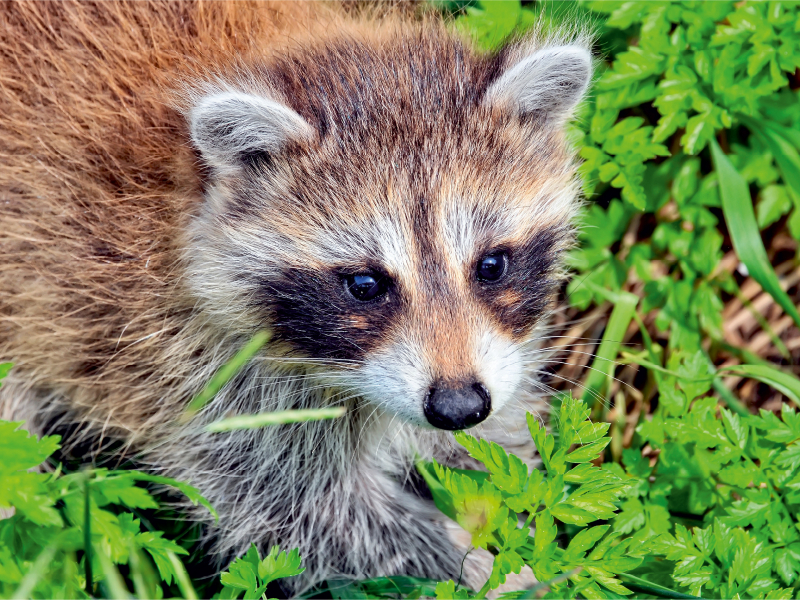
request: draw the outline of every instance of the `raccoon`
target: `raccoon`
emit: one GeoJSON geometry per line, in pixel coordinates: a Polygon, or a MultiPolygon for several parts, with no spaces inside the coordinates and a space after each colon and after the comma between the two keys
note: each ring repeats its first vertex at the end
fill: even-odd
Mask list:
{"type": "Polygon", "coordinates": [[[547,408],[535,376],[548,312],[563,277],[560,256],[572,241],[578,193],[575,158],[564,128],[587,89],[593,68],[588,36],[575,31],[530,35],[493,54],[480,53],[436,19],[348,12],[325,3],[67,2],[3,3],[0,14],[0,357],[17,365],[0,390],[0,415],[40,433],[69,432],[65,445],[114,439],[149,469],[196,485],[220,513],[218,524],[198,510],[221,562],[255,544],[300,549],[306,571],[287,585],[296,594],[327,578],[407,574],[438,579],[459,578],[478,588],[489,574],[492,556],[469,553],[469,535],[439,514],[413,482],[417,456],[460,466],[467,460],[453,445],[452,431],[469,428],[532,459],[534,449],[525,443],[523,411],[547,408]],[[206,424],[228,415],[331,406],[346,406],[344,418],[217,434],[205,432],[206,424]],[[272,341],[190,421],[180,419],[189,401],[255,333],[267,330],[272,341]]]}

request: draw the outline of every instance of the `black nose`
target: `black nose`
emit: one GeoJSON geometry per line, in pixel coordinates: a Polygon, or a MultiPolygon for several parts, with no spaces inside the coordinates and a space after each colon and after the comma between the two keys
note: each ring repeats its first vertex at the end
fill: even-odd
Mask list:
{"type": "Polygon", "coordinates": [[[437,428],[447,430],[459,430],[471,427],[485,420],[491,411],[491,401],[489,391],[481,383],[474,383],[456,387],[442,386],[431,388],[424,402],[424,413],[429,423],[437,428]]]}

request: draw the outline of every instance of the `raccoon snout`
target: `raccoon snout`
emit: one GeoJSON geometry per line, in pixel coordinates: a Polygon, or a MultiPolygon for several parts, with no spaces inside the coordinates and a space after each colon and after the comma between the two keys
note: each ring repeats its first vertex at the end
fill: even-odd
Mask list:
{"type": "Polygon", "coordinates": [[[465,384],[454,387],[446,386],[432,387],[425,398],[424,405],[424,413],[429,423],[437,428],[447,430],[459,430],[471,427],[485,420],[491,412],[491,400],[489,392],[483,384],[476,382],[472,384],[465,384]]]}

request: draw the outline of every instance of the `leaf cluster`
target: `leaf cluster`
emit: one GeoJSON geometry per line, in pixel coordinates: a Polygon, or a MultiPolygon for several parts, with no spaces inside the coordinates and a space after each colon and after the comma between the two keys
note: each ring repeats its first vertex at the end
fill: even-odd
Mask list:
{"type": "Polygon", "coordinates": [[[659,554],[675,565],[669,577],[678,585],[688,587],[692,594],[717,597],[794,598],[800,574],[800,418],[800,414],[785,404],[780,417],[763,409],[759,415],[742,416],[717,406],[716,398],[695,398],[688,382],[679,389],[683,395],[688,391],[691,405],[660,409],[652,419],[639,424],[640,445],[646,444],[658,458],[653,462],[642,456],[640,449],[624,450],[622,464],[611,463],[603,467],[632,483],[613,523],[613,530],[630,538],[639,556],[650,558],[642,570],[642,577],[663,581],[673,564],[651,560],[659,554]]]}
{"type": "MultiPolygon", "coordinates": [[[[98,591],[98,584],[110,585],[108,579],[118,575],[115,565],[141,565],[141,571],[153,575],[152,562],[158,575],[149,579],[169,585],[184,574],[173,556],[187,554],[187,550],[157,531],[149,531],[133,511],[158,508],[158,504],[149,490],[137,484],[147,481],[175,487],[186,493],[191,500],[206,503],[192,486],[168,479],[133,471],[113,471],[97,469],[67,474],[36,470],[59,446],[59,436],[48,436],[38,439],[19,428],[20,424],[0,420],[0,508],[14,514],[0,521],[0,596],[27,595],[34,597],[90,597],[98,591]]],[[[149,597],[163,597],[163,591],[160,585],[143,586],[149,597]]]]}
{"type": "MultiPolygon", "coordinates": [[[[583,402],[565,395],[558,414],[559,436],[552,435],[531,415],[527,415],[529,431],[540,452],[543,465],[541,470],[530,467],[495,443],[479,439],[462,432],[456,434],[456,439],[472,456],[486,467],[488,474],[452,469],[433,463],[434,481],[429,470],[427,476],[441,509],[471,534],[474,547],[487,549],[495,555],[491,577],[475,597],[479,598],[504,583],[509,573],[519,574],[525,565],[529,566],[539,581],[552,581],[550,594],[554,597],[602,598],[631,592],[619,580],[618,575],[637,567],[642,559],[626,555],[629,543],[619,539],[622,534],[610,531],[610,525],[594,524],[614,517],[615,502],[628,486],[624,478],[593,465],[610,441],[607,423],[591,423],[589,410],[583,402]],[[581,530],[562,548],[557,541],[559,523],[575,526],[581,530]]],[[[437,586],[437,597],[473,597],[470,592],[444,581],[437,586]]]]}
{"type": "Polygon", "coordinates": [[[269,553],[262,559],[258,550],[253,543],[245,555],[236,559],[229,565],[228,570],[222,573],[220,579],[223,586],[222,592],[214,597],[226,600],[232,600],[242,597],[246,600],[254,600],[262,597],[265,593],[269,584],[277,579],[299,575],[304,569],[300,567],[301,560],[297,549],[288,552],[281,552],[277,546],[272,547],[269,553]]]}

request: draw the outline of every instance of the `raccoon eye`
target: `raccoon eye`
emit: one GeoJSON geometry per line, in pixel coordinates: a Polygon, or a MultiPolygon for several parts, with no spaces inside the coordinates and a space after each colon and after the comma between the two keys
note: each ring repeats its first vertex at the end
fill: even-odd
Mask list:
{"type": "Polygon", "coordinates": [[[478,261],[476,269],[477,277],[479,281],[488,282],[492,282],[497,281],[502,278],[505,273],[507,268],[508,258],[506,252],[502,251],[497,251],[486,255],[478,261]]]}
{"type": "Polygon", "coordinates": [[[344,282],[346,290],[357,300],[361,302],[367,302],[375,299],[385,294],[388,289],[390,281],[388,278],[378,273],[363,273],[359,274],[352,274],[344,276],[344,282]]]}

